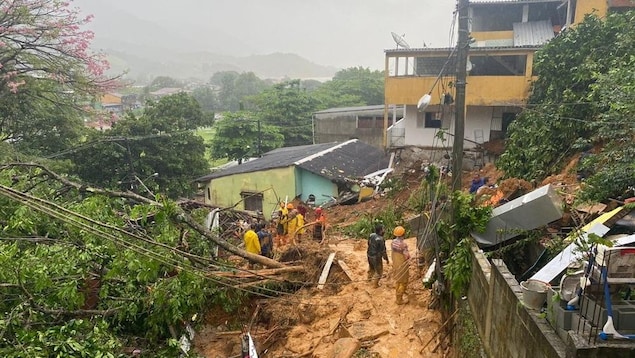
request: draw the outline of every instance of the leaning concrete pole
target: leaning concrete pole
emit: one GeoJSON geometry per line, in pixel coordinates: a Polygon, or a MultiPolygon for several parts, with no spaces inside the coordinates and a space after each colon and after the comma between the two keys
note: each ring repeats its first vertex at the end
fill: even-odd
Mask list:
{"type": "Polygon", "coordinates": [[[458,15],[459,19],[458,24],[457,62],[456,91],[456,100],[453,150],[452,161],[453,165],[452,170],[452,191],[461,190],[462,184],[463,150],[464,146],[465,118],[466,108],[466,92],[467,60],[469,48],[469,30],[468,26],[469,18],[468,8],[469,4],[469,0],[458,0],[458,15]]]}

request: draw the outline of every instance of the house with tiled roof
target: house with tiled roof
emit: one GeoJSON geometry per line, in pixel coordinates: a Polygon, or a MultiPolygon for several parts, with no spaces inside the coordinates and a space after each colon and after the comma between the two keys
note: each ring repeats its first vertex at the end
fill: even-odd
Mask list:
{"type": "Polygon", "coordinates": [[[315,197],[315,205],[320,205],[350,188],[358,180],[368,174],[387,168],[389,162],[388,157],[384,151],[356,139],[347,141],[279,148],[266,153],[259,158],[212,173],[195,180],[204,187],[205,204],[221,207],[232,207],[245,210],[262,212],[267,219],[281,201],[297,199],[306,202],[315,197]]]}

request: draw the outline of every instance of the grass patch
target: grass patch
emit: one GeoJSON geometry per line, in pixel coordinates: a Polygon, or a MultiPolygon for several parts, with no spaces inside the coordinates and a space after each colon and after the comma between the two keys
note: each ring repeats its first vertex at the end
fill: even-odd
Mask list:
{"type": "MultiPolygon", "coordinates": [[[[204,127],[198,128],[195,132],[195,134],[203,138],[205,144],[207,149],[211,144],[211,142],[215,134],[215,130],[214,127],[204,127]]],[[[213,160],[211,158],[211,154],[208,149],[205,152],[205,157],[208,163],[210,168],[213,168],[225,164],[230,161],[226,158],[213,160]]]]}
{"type": "Polygon", "coordinates": [[[198,128],[195,133],[203,138],[206,145],[210,144],[216,130],[212,127],[204,127],[202,128],[198,128]]]}

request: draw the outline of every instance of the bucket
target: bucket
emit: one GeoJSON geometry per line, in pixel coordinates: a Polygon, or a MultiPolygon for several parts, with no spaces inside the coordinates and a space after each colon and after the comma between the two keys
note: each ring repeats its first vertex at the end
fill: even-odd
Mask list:
{"type": "Polygon", "coordinates": [[[523,301],[525,305],[529,308],[533,309],[540,310],[544,304],[546,300],[547,292],[550,286],[548,283],[542,281],[529,279],[529,280],[521,282],[520,284],[523,295],[523,301]]]}

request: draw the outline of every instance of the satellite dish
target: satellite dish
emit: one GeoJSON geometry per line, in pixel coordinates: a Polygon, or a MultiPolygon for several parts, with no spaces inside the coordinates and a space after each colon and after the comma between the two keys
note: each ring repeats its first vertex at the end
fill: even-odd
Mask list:
{"type": "Polygon", "coordinates": [[[427,108],[431,101],[431,96],[430,94],[426,94],[422,96],[418,102],[417,106],[418,110],[422,111],[426,108],[427,108]]]}
{"type": "Polygon", "coordinates": [[[410,48],[409,44],[405,41],[403,37],[405,35],[398,35],[397,33],[393,32],[391,32],[393,39],[397,45],[398,48],[401,47],[405,49],[409,49],[410,48]]]}

